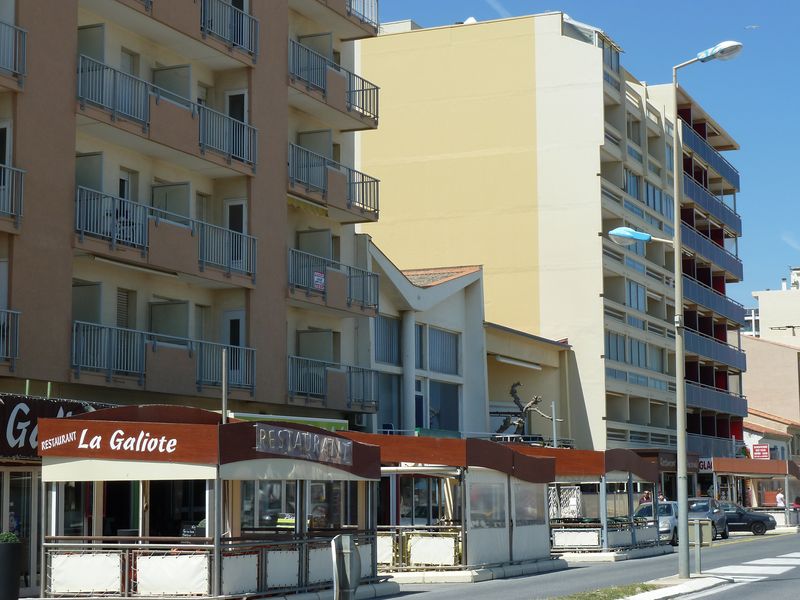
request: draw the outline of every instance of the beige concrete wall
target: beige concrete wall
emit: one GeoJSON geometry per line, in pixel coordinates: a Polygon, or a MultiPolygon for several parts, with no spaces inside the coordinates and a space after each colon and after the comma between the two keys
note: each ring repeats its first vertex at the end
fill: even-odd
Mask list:
{"type": "Polygon", "coordinates": [[[748,336],[742,336],[742,348],[747,354],[747,370],[742,377],[743,392],[747,397],[750,407],[800,422],[800,349],[748,336]]]}
{"type": "Polygon", "coordinates": [[[362,227],[400,268],[428,266],[433,256],[437,265],[484,264],[486,318],[531,332],[540,325],[535,304],[538,223],[535,207],[536,177],[535,72],[534,17],[498,22],[424,30],[360,41],[360,62],[363,75],[381,86],[381,128],[376,132],[360,133],[360,170],[382,180],[380,222],[362,227]]]}
{"type": "Polygon", "coordinates": [[[800,347],[800,328],[794,329],[786,325],[800,325],[797,316],[800,312],[800,290],[792,288],[785,290],[770,290],[753,292],[753,296],[757,299],[759,309],[760,329],[760,338],[792,346],[800,347]]]}

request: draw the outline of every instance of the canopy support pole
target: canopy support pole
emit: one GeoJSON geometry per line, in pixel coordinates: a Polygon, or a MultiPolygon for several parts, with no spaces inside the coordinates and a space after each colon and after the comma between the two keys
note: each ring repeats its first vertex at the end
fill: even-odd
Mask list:
{"type": "Polygon", "coordinates": [[[600,509],[601,531],[601,546],[604,551],[608,551],[608,522],[607,499],[607,483],[606,476],[605,474],[600,477],[600,509]]]}

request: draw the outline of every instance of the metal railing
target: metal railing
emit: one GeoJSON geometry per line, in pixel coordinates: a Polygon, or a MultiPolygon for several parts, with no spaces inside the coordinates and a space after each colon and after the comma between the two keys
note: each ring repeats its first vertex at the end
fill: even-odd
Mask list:
{"type": "Polygon", "coordinates": [[[303,289],[309,292],[315,292],[325,295],[327,291],[326,269],[337,269],[346,275],[348,283],[347,298],[348,304],[356,303],[364,308],[377,308],[378,302],[378,275],[366,270],[341,264],[341,263],[292,248],[288,252],[289,262],[288,269],[289,285],[293,287],[303,289]]]}
{"type": "Polygon", "coordinates": [[[202,0],[201,7],[201,31],[220,39],[232,47],[241,49],[254,57],[258,55],[259,22],[255,17],[231,5],[231,3],[223,0],[202,0]]]}
{"type": "Polygon", "coordinates": [[[361,21],[369,24],[376,28],[379,26],[379,11],[378,0],[346,0],[346,4],[347,12],[359,18],[361,21]]]}
{"type": "Polygon", "coordinates": [[[348,386],[348,408],[357,405],[364,409],[369,409],[374,410],[378,404],[378,375],[377,371],[365,368],[352,366],[347,366],[348,386]]]}
{"type": "Polygon", "coordinates": [[[349,167],[340,166],[346,171],[348,187],[348,202],[349,206],[357,208],[365,212],[371,213],[377,218],[379,211],[379,180],[349,167]]]}
{"type": "Polygon", "coordinates": [[[186,349],[190,356],[197,354],[196,383],[198,387],[221,385],[221,352],[224,347],[228,349],[228,383],[232,387],[255,390],[255,349],[239,346],[233,346],[152,332],[102,325],[80,321],[73,321],[72,366],[78,375],[83,371],[105,372],[109,379],[114,375],[136,376],[143,382],[146,371],[146,350],[149,345],[155,351],[159,345],[169,345],[186,349]]]}
{"type": "Polygon", "coordinates": [[[17,226],[23,213],[24,183],[25,170],[5,165],[0,165],[0,214],[7,215],[13,217],[17,226]]]}
{"type": "Polygon", "coordinates": [[[737,233],[741,233],[742,229],[741,216],[730,207],[687,174],[684,172],[684,186],[683,191],[684,195],[692,200],[700,206],[711,215],[728,225],[737,233]]]}
{"type": "Polygon", "coordinates": [[[163,220],[190,228],[193,235],[198,237],[199,268],[209,265],[231,272],[239,272],[254,276],[256,272],[257,242],[255,237],[129,200],[127,200],[79,185],[76,196],[76,231],[82,236],[89,236],[109,241],[113,247],[119,244],[136,248],[146,251],[149,246],[149,235],[148,220],[153,219],[157,222],[163,220]]]}
{"type": "Polygon", "coordinates": [[[695,131],[690,124],[681,119],[681,124],[682,142],[695,152],[738,191],[740,188],[740,179],[738,170],[702,137],[695,131]]]}
{"type": "Polygon", "coordinates": [[[694,407],[740,416],[747,417],[747,399],[743,395],[724,390],[720,390],[714,387],[691,381],[686,381],[686,393],[687,405],[694,407]]]}
{"type": "Polygon", "coordinates": [[[391,571],[402,570],[427,570],[432,568],[430,556],[415,556],[412,542],[419,542],[425,540],[438,540],[443,547],[445,541],[449,540],[452,545],[452,554],[441,552],[437,558],[440,562],[435,565],[435,569],[458,568],[463,568],[463,550],[464,532],[462,526],[458,525],[406,525],[378,526],[378,540],[387,539],[391,541],[391,555],[382,552],[381,565],[387,565],[391,571]]]}
{"type": "Polygon", "coordinates": [[[198,104],[171,91],[108,66],[82,54],[79,58],[78,77],[78,97],[82,104],[88,103],[109,111],[114,119],[121,118],[141,124],[144,129],[150,128],[150,95],[159,100],[167,100],[199,116],[199,150],[210,150],[221,154],[230,160],[234,159],[255,166],[257,158],[257,130],[250,125],[206,106],[198,104]]]}
{"type": "Polygon", "coordinates": [[[734,275],[737,279],[741,280],[743,276],[743,267],[741,259],[740,259],[718,244],[683,222],[681,226],[682,240],[683,244],[688,248],[695,251],[708,260],[734,275]]]}
{"type": "Polygon", "coordinates": [[[210,149],[224,155],[229,159],[236,159],[245,163],[253,165],[256,163],[257,151],[257,132],[251,125],[228,116],[204,105],[195,105],[199,114],[200,128],[200,150],[210,149]]]}
{"type": "Polygon", "coordinates": [[[687,451],[698,454],[702,457],[736,457],[739,446],[736,440],[730,439],[691,433],[687,433],[687,451]]]}
{"type": "Polygon", "coordinates": [[[740,371],[744,371],[746,367],[746,362],[745,353],[736,347],[714,338],[691,329],[686,328],[685,331],[685,341],[686,351],[692,353],[697,354],[721,363],[732,366],[740,371]]]}
{"type": "Polygon", "coordinates": [[[297,396],[324,400],[327,395],[327,374],[328,370],[342,371],[346,373],[348,387],[347,392],[347,407],[353,407],[357,404],[360,408],[373,409],[377,406],[377,372],[370,369],[297,356],[288,356],[288,391],[290,396],[297,396]]]}
{"type": "Polygon", "coordinates": [[[746,311],[744,306],[727,296],[702,283],[687,275],[683,275],[684,289],[684,294],[686,299],[701,305],[741,325],[745,324],[745,317],[746,311]]]}
{"type": "Polygon", "coordinates": [[[26,43],[27,31],[12,24],[0,21],[0,71],[5,71],[16,77],[20,78],[26,75],[26,43]]]}
{"type": "Polygon", "coordinates": [[[355,110],[363,115],[378,120],[378,108],[379,88],[375,85],[363,78],[342,67],[325,56],[294,40],[290,40],[289,49],[289,75],[304,82],[308,87],[316,89],[326,94],[328,89],[327,74],[329,68],[344,74],[347,82],[346,89],[346,103],[348,110],[355,110]]]}
{"type": "Polygon", "coordinates": [[[0,360],[11,362],[13,371],[13,366],[15,362],[19,357],[19,328],[20,312],[3,308],[0,312],[0,360]]]}

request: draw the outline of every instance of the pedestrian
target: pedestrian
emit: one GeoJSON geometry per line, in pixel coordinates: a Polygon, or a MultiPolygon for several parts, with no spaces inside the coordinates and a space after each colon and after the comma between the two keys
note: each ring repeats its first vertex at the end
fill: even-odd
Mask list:
{"type": "Polygon", "coordinates": [[[664,496],[663,492],[659,492],[658,497],[658,502],[661,503],[666,501],[666,497],[664,496]]]}
{"type": "Polygon", "coordinates": [[[639,505],[652,502],[651,494],[649,490],[646,490],[643,495],[639,500],[639,505]]]}
{"type": "Polygon", "coordinates": [[[800,496],[796,496],[793,502],[792,507],[795,510],[800,510],[800,496]]]}
{"type": "Polygon", "coordinates": [[[781,508],[785,508],[785,499],[782,488],[778,488],[777,493],[775,498],[777,507],[781,508]]]}

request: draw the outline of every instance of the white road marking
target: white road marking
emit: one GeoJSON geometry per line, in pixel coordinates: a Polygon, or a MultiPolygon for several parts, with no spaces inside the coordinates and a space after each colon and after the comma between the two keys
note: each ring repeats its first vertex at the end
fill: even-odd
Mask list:
{"type": "Polygon", "coordinates": [[[778,566],[771,567],[767,566],[733,565],[703,571],[707,574],[724,574],[736,576],[737,575],[779,575],[790,571],[794,567],[778,566]]]}
{"type": "Polygon", "coordinates": [[[800,552],[793,552],[795,553],[783,554],[785,555],[780,555],[779,558],[800,558],[800,552]]]}
{"type": "Polygon", "coordinates": [[[784,558],[779,557],[775,558],[767,558],[748,561],[743,564],[750,565],[779,565],[800,566],[800,557],[796,558],[784,558]]]}

